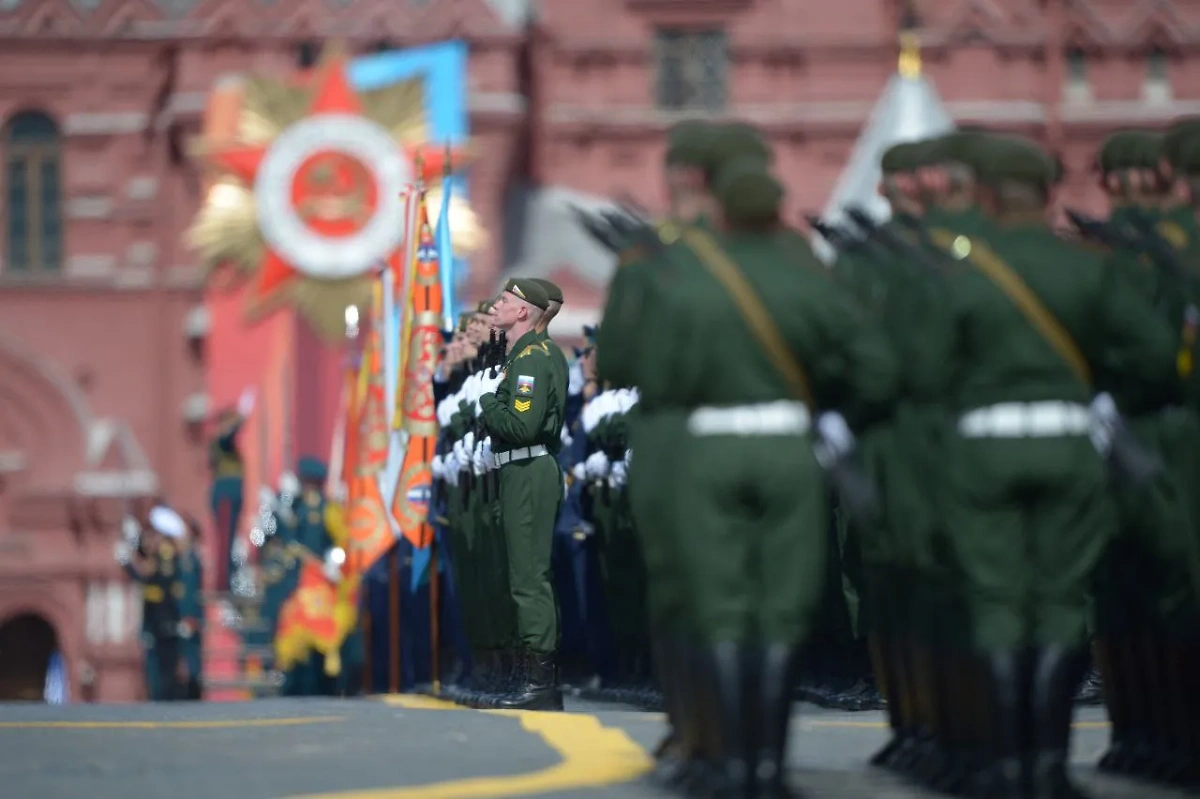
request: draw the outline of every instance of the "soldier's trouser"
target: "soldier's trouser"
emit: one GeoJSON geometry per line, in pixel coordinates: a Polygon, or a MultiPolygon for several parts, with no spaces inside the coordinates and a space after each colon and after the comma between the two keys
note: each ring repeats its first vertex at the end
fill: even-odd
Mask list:
{"type": "Polygon", "coordinates": [[[646,620],[645,605],[645,569],[639,541],[634,530],[627,496],[623,488],[609,487],[600,491],[607,493],[602,526],[601,518],[597,512],[597,537],[601,539],[603,571],[606,597],[616,648],[621,657],[631,658],[644,654],[646,620]]]}
{"type": "Polygon", "coordinates": [[[1108,494],[1105,467],[1086,435],[1057,438],[985,439],[950,438],[946,483],[946,506],[954,550],[966,580],[965,588],[975,646],[984,651],[1012,650],[1022,646],[1079,645],[1085,634],[1090,578],[1115,528],[1115,509],[1108,494]]]}
{"type": "Polygon", "coordinates": [[[688,498],[678,506],[680,529],[688,531],[689,546],[679,548],[681,567],[700,636],[711,642],[748,642],[800,644],[806,636],[822,594],[828,531],[825,481],[812,453],[809,436],[744,436],[714,435],[690,437],[676,462],[680,481],[679,496],[688,498]]]}
{"type": "Polygon", "coordinates": [[[243,503],[243,484],[241,478],[223,477],[214,480],[210,497],[210,507],[213,514],[218,544],[218,557],[216,579],[217,590],[228,590],[235,571],[233,559],[233,545],[236,538],[237,526],[241,515],[243,503]]]}
{"type": "Polygon", "coordinates": [[[157,694],[153,699],[161,701],[173,701],[180,698],[180,687],[178,677],[178,669],[180,656],[179,637],[172,635],[160,635],[154,637],[154,663],[157,674],[156,684],[157,694]]]}
{"type": "Polygon", "coordinates": [[[630,447],[634,454],[630,462],[627,488],[635,531],[639,539],[647,576],[647,611],[651,626],[674,627],[682,623],[687,603],[677,564],[677,551],[673,470],[677,460],[676,447],[686,432],[686,415],[681,411],[655,411],[651,413],[640,410],[630,417],[630,447]]]}
{"type": "Polygon", "coordinates": [[[533,653],[543,654],[556,652],[558,644],[558,615],[551,570],[551,558],[554,524],[562,497],[562,475],[557,461],[548,455],[505,464],[500,471],[500,507],[509,568],[509,586],[516,609],[517,631],[521,643],[533,653]]]}

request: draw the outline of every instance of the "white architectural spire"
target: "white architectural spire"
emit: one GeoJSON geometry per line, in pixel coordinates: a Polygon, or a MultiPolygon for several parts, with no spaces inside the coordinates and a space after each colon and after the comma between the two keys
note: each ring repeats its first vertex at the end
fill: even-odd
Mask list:
{"type": "MultiPolygon", "coordinates": [[[[883,152],[896,143],[925,139],[953,130],[955,124],[944,108],[935,88],[922,74],[919,45],[914,33],[903,33],[901,37],[901,51],[896,74],[891,77],[882,95],[876,103],[823,212],[823,219],[836,224],[845,219],[843,209],[846,205],[860,205],[878,220],[886,220],[891,213],[888,204],[876,190],[881,177],[880,160],[883,152]]],[[[812,240],[817,254],[828,263],[834,255],[832,247],[814,231],[812,240]]]]}

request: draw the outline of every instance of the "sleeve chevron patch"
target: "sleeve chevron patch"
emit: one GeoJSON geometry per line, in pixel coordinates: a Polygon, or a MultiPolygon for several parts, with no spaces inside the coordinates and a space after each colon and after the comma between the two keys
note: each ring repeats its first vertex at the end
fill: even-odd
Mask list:
{"type": "Polygon", "coordinates": [[[532,402],[532,400],[526,400],[514,399],[514,409],[518,412],[526,412],[530,410],[532,402]]]}

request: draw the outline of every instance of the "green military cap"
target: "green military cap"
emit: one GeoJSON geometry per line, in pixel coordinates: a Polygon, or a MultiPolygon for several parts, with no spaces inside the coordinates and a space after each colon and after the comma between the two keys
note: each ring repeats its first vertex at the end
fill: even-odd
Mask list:
{"type": "Polygon", "coordinates": [[[1163,136],[1161,144],[1161,156],[1167,160],[1172,166],[1178,166],[1178,160],[1182,155],[1183,145],[1186,141],[1200,137],[1200,116],[1191,116],[1178,119],[1170,127],[1163,136]]]}
{"type": "Polygon", "coordinates": [[[785,193],[783,185],[771,175],[765,162],[754,155],[745,155],[723,163],[711,182],[713,193],[720,203],[727,219],[734,222],[747,222],[776,216],[785,193]]]}
{"type": "Polygon", "coordinates": [[[535,280],[527,278],[510,278],[506,283],[504,291],[510,293],[534,306],[544,310],[549,306],[549,300],[545,291],[535,280]]]}
{"type": "Polygon", "coordinates": [[[475,312],[485,314],[489,313],[491,307],[495,304],[496,298],[493,297],[479,302],[475,312]]]}
{"type": "Polygon", "coordinates": [[[755,158],[768,166],[773,159],[773,151],[764,137],[757,129],[747,123],[735,122],[717,126],[706,150],[702,167],[711,181],[724,163],[735,159],[755,158]]]}
{"type": "Polygon", "coordinates": [[[1173,161],[1173,166],[1179,173],[1190,176],[1200,176],[1200,138],[1188,138],[1179,143],[1177,147],[1177,153],[1173,161]]]}
{"type": "Polygon", "coordinates": [[[471,320],[475,314],[473,313],[464,313],[459,315],[458,326],[458,330],[465,332],[471,320]]]}
{"type": "Polygon", "coordinates": [[[893,145],[886,149],[881,158],[881,168],[884,174],[889,174],[911,170],[917,167],[917,155],[921,147],[922,142],[902,142],[893,145]]]}
{"type": "Polygon", "coordinates": [[[670,165],[677,165],[702,167],[707,149],[715,132],[712,124],[699,120],[687,120],[676,124],[668,131],[666,161],[670,165]]]}
{"type": "Polygon", "coordinates": [[[931,163],[958,163],[964,165],[978,172],[984,162],[988,160],[988,154],[993,137],[989,134],[975,130],[953,131],[932,141],[927,155],[931,163]]]}
{"type": "Polygon", "coordinates": [[[992,185],[1002,182],[1012,182],[1037,185],[1047,188],[1055,183],[1057,171],[1053,159],[1034,142],[1016,137],[996,137],[988,142],[986,157],[982,159],[977,169],[979,181],[992,185]]]}
{"type": "Polygon", "coordinates": [[[1099,168],[1105,173],[1127,169],[1155,168],[1158,164],[1162,148],[1162,136],[1149,131],[1127,130],[1116,132],[1107,138],[1101,148],[1098,158],[1099,168]]]}
{"type": "Polygon", "coordinates": [[[556,302],[560,304],[564,302],[563,293],[560,287],[548,280],[540,278],[532,278],[532,280],[538,284],[542,288],[550,302],[556,302]]]}

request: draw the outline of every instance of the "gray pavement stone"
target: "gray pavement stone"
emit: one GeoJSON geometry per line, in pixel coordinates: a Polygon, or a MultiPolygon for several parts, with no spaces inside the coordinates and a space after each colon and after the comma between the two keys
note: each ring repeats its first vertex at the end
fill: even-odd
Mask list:
{"type": "MultiPolygon", "coordinates": [[[[400,708],[377,700],[273,699],[239,703],[195,703],[49,707],[38,705],[0,705],[0,798],[18,799],[270,799],[327,792],[418,786],[469,777],[493,777],[524,774],[554,766],[560,758],[539,736],[523,729],[518,718],[478,712],[400,708]],[[308,720],[291,726],[278,723],[289,718],[308,720]],[[30,723],[45,725],[89,724],[93,726],[15,726],[30,723]],[[104,726],[127,722],[151,726],[133,727],[104,726]],[[244,726],[218,726],[227,721],[244,726]]],[[[793,782],[812,796],[827,799],[923,799],[931,795],[865,765],[867,758],[888,739],[880,713],[840,713],[806,706],[798,709],[791,762],[793,782]]],[[[1104,777],[1090,769],[1108,741],[1102,711],[1091,709],[1080,712],[1074,756],[1080,778],[1099,799],[1172,799],[1183,794],[1104,777]]],[[[660,715],[571,701],[569,711],[594,715],[607,727],[618,728],[649,750],[664,732],[660,715]]],[[[664,795],[642,780],[626,784],[545,794],[572,799],[639,799],[664,795]]]]}

